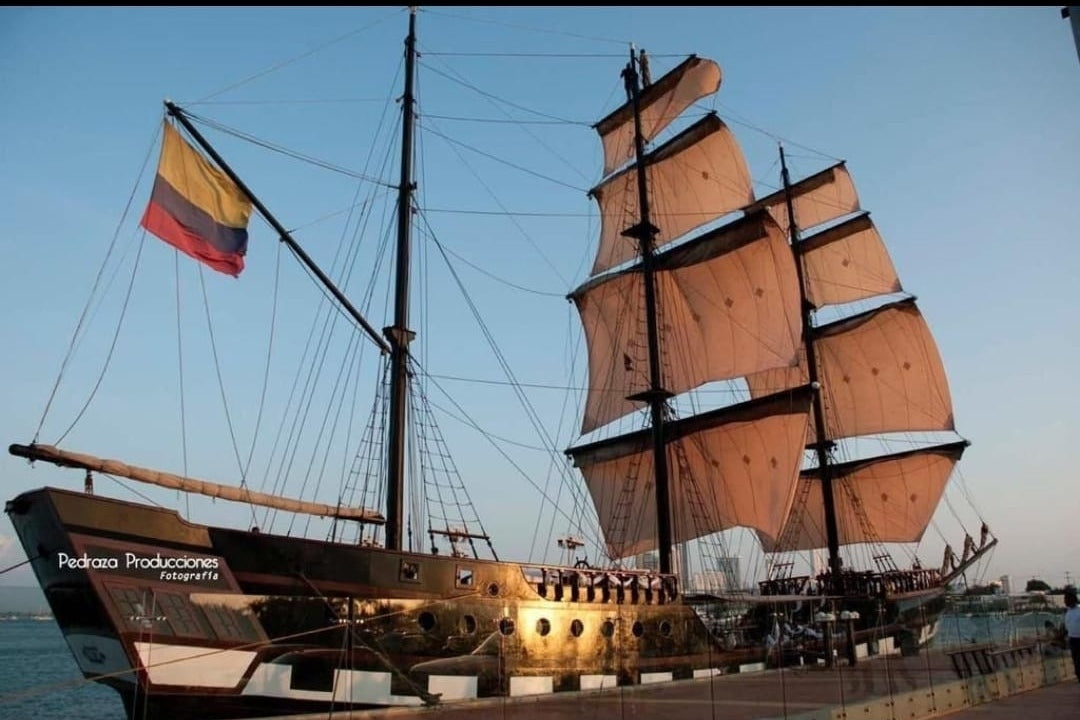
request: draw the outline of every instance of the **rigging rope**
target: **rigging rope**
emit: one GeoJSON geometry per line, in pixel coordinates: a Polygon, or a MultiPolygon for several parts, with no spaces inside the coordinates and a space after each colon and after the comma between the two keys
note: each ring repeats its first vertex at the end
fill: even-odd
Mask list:
{"type": "Polygon", "coordinates": [[[87,301],[79,317],[56,379],[49,395],[33,438],[33,443],[37,442],[53,402],[55,398],[69,363],[73,355],[101,283],[103,276],[119,240],[120,232],[130,212],[137,190],[162,130],[161,124],[157,122],[155,131],[131,190],[104,257],[93,282],[87,301]]]}
{"type": "Polygon", "coordinates": [[[204,103],[220,95],[258,79],[313,55],[327,48],[372,28],[392,17],[400,14],[403,10],[399,8],[385,15],[381,16],[372,22],[331,39],[305,52],[274,64],[242,79],[229,84],[205,96],[201,99],[189,104],[199,104],[204,103]]]}
{"type": "Polygon", "coordinates": [[[142,232],[134,264],[122,307],[105,360],[98,376],[86,400],[73,421],[53,444],[60,445],[86,412],[100,387],[103,381],[109,366],[119,338],[120,332],[129,305],[143,247],[145,243],[145,232],[142,232]]]}

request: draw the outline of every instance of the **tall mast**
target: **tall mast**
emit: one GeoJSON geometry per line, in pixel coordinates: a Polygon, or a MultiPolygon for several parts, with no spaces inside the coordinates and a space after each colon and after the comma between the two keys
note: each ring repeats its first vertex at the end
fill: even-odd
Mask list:
{"type": "Polygon", "coordinates": [[[838,579],[841,567],[839,552],[839,541],[832,478],[829,461],[829,454],[832,444],[826,436],[826,429],[816,356],[813,344],[812,305],[807,299],[802,249],[799,240],[799,232],[794,213],[790,179],[782,144],[779,148],[783,186],[789,222],[789,238],[794,255],[799,285],[803,331],[803,343],[806,354],[809,379],[814,390],[812,403],[816,432],[816,442],[814,447],[817,456],[824,508],[826,536],[829,556],[828,565],[834,580],[838,579]]]}
{"type": "Polygon", "coordinates": [[[651,411],[655,498],[656,503],[659,561],[660,573],[670,573],[672,569],[672,536],[668,466],[664,437],[664,425],[667,399],[673,395],[663,388],[661,376],[654,267],[654,239],[659,230],[650,221],[643,135],[641,130],[640,85],[635,51],[631,49],[630,60],[623,73],[627,95],[632,105],[635,134],[634,138],[640,215],[639,223],[627,229],[621,234],[639,241],[644,286],[650,382],[649,389],[630,398],[649,402],[651,411]]]}
{"type": "Polygon", "coordinates": [[[383,330],[391,345],[391,400],[389,420],[386,519],[386,549],[402,550],[402,539],[405,454],[405,429],[408,393],[408,347],[415,334],[408,328],[409,306],[410,252],[412,200],[415,187],[412,174],[414,115],[415,34],[416,8],[410,7],[409,32],[405,42],[405,84],[402,99],[402,134],[400,180],[398,200],[395,300],[394,325],[383,330]]]}

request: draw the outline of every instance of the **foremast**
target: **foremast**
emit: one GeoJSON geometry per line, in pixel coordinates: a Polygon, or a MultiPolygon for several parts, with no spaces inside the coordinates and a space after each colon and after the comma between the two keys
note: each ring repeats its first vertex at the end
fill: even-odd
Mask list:
{"type": "Polygon", "coordinates": [[[814,449],[818,463],[820,484],[822,495],[828,555],[828,567],[833,577],[837,578],[841,570],[841,561],[839,553],[839,540],[830,461],[831,442],[827,437],[820,379],[813,339],[813,306],[806,296],[805,267],[800,246],[799,231],[795,215],[791,182],[783,146],[779,145],[782,181],[789,228],[789,239],[795,258],[795,264],[799,287],[804,349],[806,354],[806,363],[809,380],[814,391],[812,397],[812,412],[817,433],[815,438],[814,449]]]}
{"type": "Polygon", "coordinates": [[[398,192],[397,234],[394,324],[383,331],[390,343],[391,378],[388,444],[385,548],[393,550],[402,550],[406,426],[409,389],[409,372],[408,367],[409,345],[416,334],[408,328],[411,226],[413,195],[415,188],[412,172],[413,140],[415,117],[414,83],[416,51],[416,7],[410,7],[409,30],[405,43],[405,82],[402,100],[402,132],[400,181],[398,192]]]}
{"type": "Polygon", "coordinates": [[[670,490],[667,456],[665,445],[665,424],[668,400],[673,394],[664,389],[661,375],[654,259],[655,237],[660,230],[650,222],[649,202],[640,103],[641,79],[638,70],[639,61],[635,50],[631,49],[629,62],[623,72],[625,87],[633,114],[637,193],[640,211],[638,223],[623,231],[623,235],[638,241],[644,287],[648,361],[650,382],[648,390],[629,398],[646,402],[650,406],[652,451],[654,466],[654,483],[657,523],[659,571],[669,574],[672,570],[672,540],[670,490]]]}

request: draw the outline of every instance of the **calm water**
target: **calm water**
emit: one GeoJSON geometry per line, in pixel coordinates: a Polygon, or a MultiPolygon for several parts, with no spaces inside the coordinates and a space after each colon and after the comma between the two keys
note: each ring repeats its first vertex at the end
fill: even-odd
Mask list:
{"type": "MultiPolygon", "coordinates": [[[[51,620],[0,620],[0,717],[15,720],[123,720],[125,716],[118,694],[106,687],[84,681],[56,624],[51,620]]],[[[934,644],[940,647],[975,641],[1000,643],[1039,636],[1047,619],[1060,624],[1062,616],[1038,613],[1019,616],[943,616],[934,644]]]]}
{"type": "Polygon", "coordinates": [[[125,714],[118,693],[97,683],[85,682],[56,623],[50,620],[0,620],[0,717],[15,720],[123,720],[125,714]],[[66,688],[52,689],[66,683],[66,688]],[[21,695],[31,692],[35,694],[28,696],[21,695]]]}

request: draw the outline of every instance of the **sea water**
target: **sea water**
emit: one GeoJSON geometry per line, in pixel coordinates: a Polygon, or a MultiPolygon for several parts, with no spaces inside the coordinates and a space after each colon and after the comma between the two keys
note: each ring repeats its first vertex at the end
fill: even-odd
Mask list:
{"type": "MultiPolygon", "coordinates": [[[[0,718],[15,720],[125,720],[124,709],[117,693],[111,689],[83,678],[54,619],[47,618],[42,620],[24,619],[0,620],[0,718]]],[[[1045,621],[1061,624],[1061,614],[1032,613],[1023,615],[944,615],[931,646],[943,648],[973,642],[993,642],[999,644],[1045,637],[1045,621]]]]}
{"type": "Polygon", "coordinates": [[[15,720],[124,720],[125,712],[118,695],[114,690],[98,683],[85,681],[55,621],[51,618],[0,620],[0,718],[15,720]]]}

